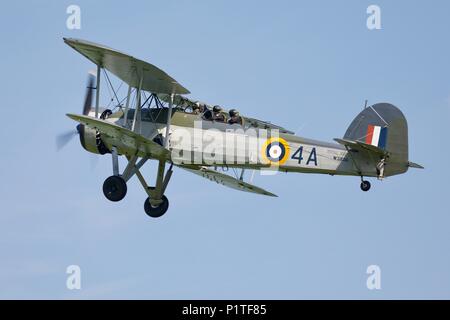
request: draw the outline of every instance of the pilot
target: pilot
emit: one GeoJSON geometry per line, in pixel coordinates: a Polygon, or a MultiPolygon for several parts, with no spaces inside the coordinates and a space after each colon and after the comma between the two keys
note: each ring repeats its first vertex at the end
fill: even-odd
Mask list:
{"type": "Polygon", "coordinates": [[[205,110],[203,114],[203,119],[205,120],[212,121],[213,119],[213,115],[211,110],[205,106],[204,109],[205,110]]]}
{"type": "Polygon", "coordinates": [[[240,115],[238,110],[234,109],[231,109],[229,112],[230,119],[228,121],[229,124],[238,124],[242,125],[244,124],[244,120],[243,119],[240,115]]]}
{"type": "Polygon", "coordinates": [[[226,123],[226,118],[224,114],[222,113],[222,109],[220,106],[216,105],[213,108],[212,116],[212,120],[217,122],[221,122],[226,123]]]}

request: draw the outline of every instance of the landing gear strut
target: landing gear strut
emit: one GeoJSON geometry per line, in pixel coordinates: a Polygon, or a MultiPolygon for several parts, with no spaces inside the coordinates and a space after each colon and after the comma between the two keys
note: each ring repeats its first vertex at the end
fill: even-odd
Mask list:
{"type": "Polygon", "coordinates": [[[369,191],[371,187],[371,186],[370,182],[366,180],[362,180],[361,184],[360,185],[361,190],[365,192],[369,191]]]}
{"type": "Polygon", "coordinates": [[[161,199],[162,202],[159,205],[155,206],[150,203],[150,198],[147,198],[144,203],[144,209],[147,215],[153,218],[158,218],[165,214],[167,211],[169,206],[169,202],[166,196],[164,194],[161,199]]]}
{"type": "Polygon", "coordinates": [[[111,201],[116,202],[120,201],[126,196],[127,190],[127,185],[125,181],[122,177],[118,176],[111,176],[105,180],[103,186],[103,192],[106,198],[111,201]]]}
{"type": "Polygon", "coordinates": [[[111,150],[113,169],[113,176],[108,177],[104,182],[103,187],[103,192],[106,198],[111,201],[116,202],[120,201],[126,196],[127,190],[127,185],[125,179],[121,176],[119,174],[118,151],[114,145],[111,150]]]}
{"type": "Polygon", "coordinates": [[[169,202],[167,198],[164,194],[165,191],[170,179],[173,172],[172,170],[173,164],[171,164],[169,169],[166,174],[164,174],[165,168],[165,164],[164,160],[159,162],[157,177],[155,187],[147,187],[146,183],[142,180],[141,182],[146,189],[148,196],[144,203],[144,209],[147,215],[153,218],[157,218],[163,216],[167,211],[169,206],[169,202]]]}

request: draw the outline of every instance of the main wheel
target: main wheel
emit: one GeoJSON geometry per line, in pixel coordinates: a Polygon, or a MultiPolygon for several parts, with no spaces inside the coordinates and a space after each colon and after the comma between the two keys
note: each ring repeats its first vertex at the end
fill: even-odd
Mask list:
{"type": "Polygon", "coordinates": [[[362,181],[360,186],[362,191],[366,192],[370,190],[371,186],[370,182],[365,180],[363,181],[362,181]]]}
{"type": "Polygon", "coordinates": [[[103,188],[103,192],[106,198],[111,201],[116,202],[120,201],[126,196],[127,190],[127,185],[125,181],[122,177],[118,176],[110,176],[104,181],[103,188]]]}
{"type": "Polygon", "coordinates": [[[156,206],[151,205],[150,201],[150,197],[146,199],[144,205],[144,209],[147,215],[153,218],[157,218],[162,216],[163,215],[167,212],[169,206],[169,202],[166,196],[163,195],[161,200],[163,200],[161,204],[155,207],[156,206]]]}

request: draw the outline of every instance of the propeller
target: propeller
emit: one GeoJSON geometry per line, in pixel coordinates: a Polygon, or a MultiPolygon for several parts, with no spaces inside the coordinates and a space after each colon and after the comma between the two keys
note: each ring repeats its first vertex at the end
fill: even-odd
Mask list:
{"type": "Polygon", "coordinates": [[[59,151],[63,149],[73,138],[75,136],[79,133],[78,130],[70,130],[70,131],[60,134],[56,137],[56,147],[57,151],[59,151]]]}
{"type": "Polygon", "coordinates": [[[95,78],[90,72],[88,76],[87,90],[83,107],[83,115],[88,115],[92,105],[93,94],[94,86],[94,82],[95,78]]]}
{"type": "MultiPolygon", "coordinates": [[[[76,130],[71,130],[67,132],[60,134],[56,137],[56,148],[58,152],[65,147],[77,134],[81,134],[82,130],[82,125],[80,124],[76,126],[76,130]]],[[[94,85],[95,77],[93,74],[89,73],[87,83],[87,89],[84,101],[82,112],[83,115],[88,115],[90,111],[92,105],[94,85]]]]}

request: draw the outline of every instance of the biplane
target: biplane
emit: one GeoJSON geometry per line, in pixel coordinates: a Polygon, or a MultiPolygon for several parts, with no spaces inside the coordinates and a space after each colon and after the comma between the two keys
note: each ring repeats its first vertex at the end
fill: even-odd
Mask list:
{"type": "Polygon", "coordinates": [[[86,96],[81,114],[66,114],[78,123],[76,132],[84,149],[92,153],[112,156],[112,175],[103,182],[103,193],[108,200],[116,202],[123,199],[127,192],[127,183],[135,175],[142,185],[147,197],[144,203],[144,211],[151,217],[160,217],[168,210],[169,204],[165,192],[173,173],[174,166],[234,189],[269,196],[277,196],[243,179],[246,170],[259,170],[336,175],[358,176],[361,180],[360,189],[367,192],[372,185],[363,177],[375,177],[379,179],[404,173],[410,168],[424,168],[408,159],[408,131],[406,118],[398,108],[388,103],[379,103],[365,107],[353,120],[342,138],[336,138],[333,143],[319,141],[297,136],[293,132],[269,122],[239,115],[239,122],[226,121],[237,113],[228,113],[222,108],[188,98],[189,91],[165,72],[151,64],[105,46],[82,40],[64,38],[64,42],[96,65],[96,74],[89,76],[86,96]],[[100,106],[101,73],[102,69],[106,76],[107,83],[113,91],[117,102],[113,109],[100,106]],[[158,165],[154,184],[149,186],[140,169],[150,160],[156,161],[158,165]],[[114,75],[128,85],[126,96],[119,100],[107,72],[114,75]],[[126,157],[127,163],[121,171],[119,167],[119,156],[126,157]],[[227,173],[231,167],[236,176],[227,173]]]}

